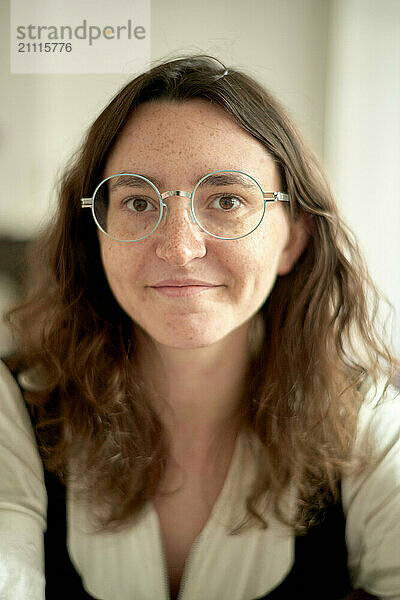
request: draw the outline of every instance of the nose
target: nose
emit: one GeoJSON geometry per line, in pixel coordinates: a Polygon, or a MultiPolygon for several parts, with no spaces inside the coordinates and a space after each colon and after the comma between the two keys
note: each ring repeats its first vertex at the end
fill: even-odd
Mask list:
{"type": "Polygon", "coordinates": [[[206,253],[205,236],[197,224],[192,219],[189,212],[189,204],[182,198],[174,198],[164,210],[166,211],[162,222],[154,234],[156,247],[156,256],[174,266],[184,266],[194,259],[204,257],[206,253]]]}

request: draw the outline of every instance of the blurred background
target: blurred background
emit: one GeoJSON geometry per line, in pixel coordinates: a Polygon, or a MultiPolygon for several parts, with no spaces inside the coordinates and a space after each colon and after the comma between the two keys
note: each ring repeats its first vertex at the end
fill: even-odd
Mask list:
{"type": "MultiPolygon", "coordinates": [[[[180,53],[201,52],[214,55],[227,65],[245,70],[273,91],[289,110],[325,167],[342,214],[358,239],[375,282],[393,304],[397,317],[389,326],[389,337],[400,356],[400,202],[400,0],[225,0],[151,0],[151,61],[174,57],[180,53]]],[[[130,77],[126,75],[72,74],[10,75],[10,11],[9,0],[0,0],[1,87],[0,108],[0,315],[14,302],[20,293],[24,254],[27,242],[35,237],[51,214],[55,201],[54,186],[64,164],[79,142],[85,129],[113,95],[130,77]]],[[[0,355],[11,349],[12,342],[4,325],[0,323],[0,355]]]]}

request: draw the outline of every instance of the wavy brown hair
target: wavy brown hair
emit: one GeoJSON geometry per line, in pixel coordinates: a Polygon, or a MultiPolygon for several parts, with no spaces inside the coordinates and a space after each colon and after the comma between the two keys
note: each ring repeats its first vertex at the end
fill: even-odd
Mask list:
{"type": "Polygon", "coordinates": [[[320,167],[285,111],[271,94],[249,76],[231,68],[226,74],[212,57],[193,56],[162,63],[132,80],[113,99],[96,120],[60,180],[57,212],[33,250],[31,286],[28,298],[8,315],[18,335],[18,364],[39,372],[40,388],[26,393],[26,400],[34,413],[41,453],[48,468],[64,478],[74,464],[82,485],[103,528],[117,528],[136,515],[142,506],[156,494],[169,457],[168,438],[135,365],[135,340],[131,322],[111,294],[101,264],[96,227],[89,211],[81,211],[80,198],[90,196],[102,177],[105,161],[131,113],[143,102],[184,102],[198,97],[222,108],[245,130],[261,143],[280,169],[284,189],[290,196],[289,218],[293,220],[308,214],[312,239],[290,274],[278,278],[258,317],[264,332],[262,346],[250,361],[245,396],[242,400],[242,425],[256,434],[262,446],[255,486],[248,498],[246,519],[236,530],[254,521],[266,525],[258,504],[268,490],[277,517],[287,519],[280,503],[291,480],[298,488],[301,507],[292,523],[299,530],[311,523],[313,509],[338,494],[338,481],[351,464],[351,452],[361,395],[358,388],[368,374],[374,383],[383,369],[391,371],[395,363],[373,324],[379,300],[351,233],[342,222],[320,167]]]}

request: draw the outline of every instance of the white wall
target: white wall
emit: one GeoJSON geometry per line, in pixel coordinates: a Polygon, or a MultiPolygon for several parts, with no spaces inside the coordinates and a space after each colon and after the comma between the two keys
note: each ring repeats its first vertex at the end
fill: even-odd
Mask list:
{"type": "MultiPolygon", "coordinates": [[[[331,13],[327,93],[326,99],[324,161],[345,218],[357,236],[366,257],[370,271],[379,288],[387,295],[400,314],[400,0],[334,0],[331,7],[331,13]]],[[[400,350],[400,322],[398,316],[393,331],[395,346],[400,350]]]]}
{"type": "MultiPolygon", "coordinates": [[[[152,0],[152,60],[190,51],[213,53],[226,64],[242,68],[252,74],[276,93],[288,107],[316,152],[326,164],[341,208],[360,238],[374,276],[400,312],[399,237],[400,204],[399,199],[399,78],[400,68],[399,45],[399,0],[211,0],[152,0]]],[[[0,171],[2,183],[0,201],[0,235],[9,234],[20,238],[34,236],[54,200],[52,189],[57,173],[79,140],[85,128],[111,96],[128,78],[123,75],[10,75],[9,70],[9,2],[0,0],[0,38],[2,62],[0,68],[0,171]]],[[[400,335],[396,341],[400,353],[400,335]]]]}

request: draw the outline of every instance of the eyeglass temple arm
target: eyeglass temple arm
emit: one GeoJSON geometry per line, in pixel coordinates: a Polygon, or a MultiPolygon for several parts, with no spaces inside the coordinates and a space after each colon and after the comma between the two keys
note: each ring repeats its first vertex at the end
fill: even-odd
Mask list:
{"type": "Polygon", "coordinates": [[[93,203],[93,199],[91,198],[82,198],[81,201],[81,207],[84,208],[91,208],[93,203]]]}
{"type": "Polygon", "coordinates": [[[266,191],[268,192],[263,192],[264,199],[268,202],[272,202],[281,201],[289,202],[289,196],[287,193],[279,192],[270,192],[266,191]]]}

